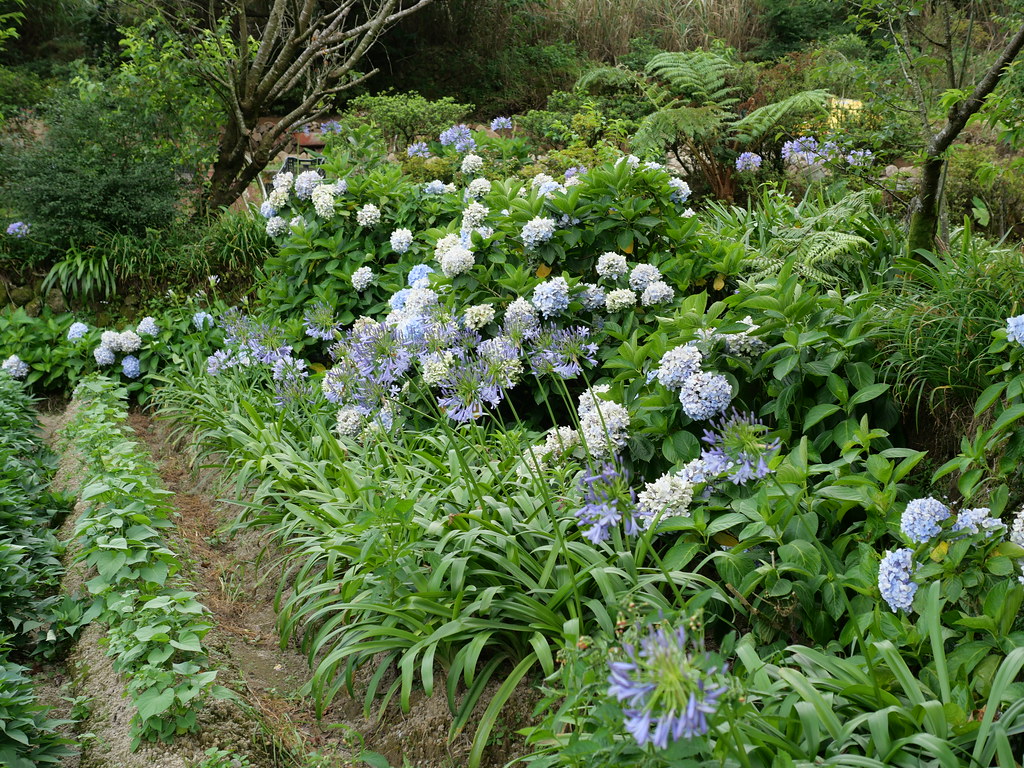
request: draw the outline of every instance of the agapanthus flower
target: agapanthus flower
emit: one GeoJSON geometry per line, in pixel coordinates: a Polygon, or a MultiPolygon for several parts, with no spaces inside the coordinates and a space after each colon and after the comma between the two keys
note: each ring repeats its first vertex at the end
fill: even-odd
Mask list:
{"type": "Polygon", "coordinates": [[[406,152],[409,158],[415,157],[430,158],[431,156],[427,143],[421,141],[419,142],[414,142],[408,146],[406,152]]]}
{"type": "Polygon", "coordinates": [[[342,133],[343,129],[342,125],[339,121],[333,120],[329,120],[322,123],[321,122],[320,131],[322,135],[338,134],[342,133]]]}
{"type": "Polygon", "coordinates": [[[747,151],[740,154],[737,158],[735,164],[736,170],[740,172],[755,171],[759,169],[762,164],[762,160],[761,156],[755,153],[747,151]]]}
{"type": "Polygon", "coordinates": [[[119,334],[119,341],[117,347],[118,350],[124,353],[132,353],[140,349],[142,344],[142,339],[138,334],[130,330],[125,330],[119,334]]]}
{"type": "Polygon", "coordinates": [[[84,336],[88,331],[88,327],[85,323],[79,322],[74,322],[69,328],[67,334],[67,339],[70,341],[76,341],[84,336]]]}
{"type": "Polygon", "coordinates": [[[988,536],[1000,529],[1005,529],[1005,524],[998,518],[992,517],[990,508],[981,507],[961,510],[958,515],[950,530],[954,532],[965,531],[972,534],[983,532],[988,536]]]}
{"type": "Polygon", "coordinates": [[[288,232],[289,228],[289,223],[282,217],[278,216],[274,216],[266,222],[265,230],[268,236],[273,237],[277,237],[288,232]]]}
{"type": "Polygon", "coordinates": [[[429,280],[428,275],[435,273],[433,268],[425,264],[418,264],[413,266],[410,270],[407,278],[407,282],[410,287],[417,288],[425,288],[429,287],[429,280]]]}
{"type": "Polygon", "coordinates": [[[324,301],[318,301],[304,312],[304,327],[308,336],[326,341],[333,341],[340,329],[340,325],[335,317],[333,309],[324,301]]]}
{"type": "Polygon", "coordinates": [[[438,398],[438,405],[452,420],[461,423],[469,422],[483,415],[485,402],[495,408],[499,404],[502,398],[500,387],[491,374],[485,362],[479,359],[464,361],[457,365],[451,366],[445,379],[438,383],[442,392],[438,398]]]}
{"type": "Polygon", "coordinates": [[[272,376],[276,398],[276,403],[279,407],[283,407],[292,402],[300,402],[308,399],[311,393],[311,389],[307,381],[308,373],[305,360],[295,358],[290,355],[283,355],[272,363],[272,376]]]}
{"type": "Polygon", "coordinates": [[[294,190],[297,198],[301,200],[310,199],[314,191],[322,182],[322,178],[319,172],[315,170],[309,170],[301,173],[294,179],[294,190]]]}
{"type": "Polygon", "coordinates": [[[139,377],[141,372],[140,367],[140,362],[138,358],[132,355],[128,355],[121,359],[122,371],[127,378],[134,379],[139,377]]]}
{"type": "Polygon", "coordinates": [[[591,310],[599,309],[605,307],[605,294],[602,288],[595,284],[587,283],[581,284],[582,291],[579,297],[584,309],[591,310]]]}
{"type": "Polygon", "coordinates": [[[629,280],[630,287],[635,291],[642,292],[647,286],[656,281],[661,280],[662,276],[659,270],[655,266],[647,264],[637,264],[630,273],[629,280]]]}
{"type": "Polygon", "coordinates": [[[905,547],[891,552],[887,551],[880,564],[878,579],[878,584],[881,595],[894,613],[901,609],[908,612],[913,611],[913,600],[919,585],[910,579],[915,569],[912,562],[913,550],[905,547]]]}
{"type": "Polygon", "coordinates": [[[520,357],[520,350],[509,336],[500,335],[480,342],[476,350],[479,359],[486,369],[489,375],[499,387],[505,390],[512,389],[518,381],[523,371],[523,366],[520,357]]]}
{"type": "Polygon", "coordinates": [[[444,182],[436,179],[425,184],[423,190],[425,194],[432,195],[437,195],[446,193],[448,190],[444,182]]]}
{"type": "Polygon", "coordinates": [[[725,376],[710,372],[699,372],[690,376],[684,381],[680,391],[680,401],[684,412],[691,420],[705,420],[725,411],[732,399],[732,391],[730,382],[725,376]]]}
{"type": "Polygon", "coordinates": [[[624,255],[614,252],[605,252],[598,257],[596,268],[598,276],[602,278],[614,280],[624,275],[627,271],[628,267],[626,259],[624,255]]]}
{"type": "Polygon", "coordinates": [[[470,182],[466,190],[466,197],[478,199],[483,197],[490,193],[492,185],[488,179],[480,177],[470,182]]]}
{"type": "Polygon", "coordinates": [[[201,330],[207,327],[212,327],[215,325],[215,321],[212,315],[204,311],[197,311],[192,318],[192,324],[196,329],[201,330]]]}
{"type": "Polygon", "coordinates": [[[555,230],[555,222],[550,218],[538,216],[526,223],[523,227],[521,234],[522,241],[526,250],[533,250],[539,245],[548,241],[552,238],[555,230]]]}
{"type": "Polygon", "coordinates": [[[911,500],[907,505],[901,519],[901,529],[908,538],[915,543],[924,543],[941,532],[941,522],[951,516],[951,511],[945,504],[931,497],[911,500]]]}
{"type": "Polygon", "coordinates": [[[93,351],[94,359],[98,365],[103,366],[112,365],[115,361],[116,357],[114,351],[108,347],[101,344],[93,351]]]}
{"type": "Polygon", "coordinates": [[[25,237],[30,233],[30,225],[22,221],[18,221],[9,224],[6,230],[6,233],[11,236],[20,238],[25,237]]]}
{"type": "Polygon", "coordinates": [[[854,149],[847,153],[845,157],[848,164],[855,167],[867,166],[872,162],[873,154],[870,149],[854,149]]]}
{"type": "Polygon", "coordinates": [[[438,138],[442,146],[452,146],[456,152],[461,153],[467,152],[476,148],[476,141],[472,138],[470,128],[462,123],[451,127],[442,132],[438,138]]]}
{"type": "Polygon", "coordinates": [[[637,298],[636,294],[630,289],[616,289],[607,293],[605,299],[605,308],[610,312],[620,311],[635,306],[637,298]]]}
{"type": "Polygon", "coordinates": [[[645,306],[650,306],[667,303],[672,301],[674,297],[674,289],[662,280],[654,280],[648,284],[641,294],[641,303],[645,306]]]}
{"type": "Polygon", "coordinates": [[[465,175],[471,175],[480,171],[483,167],[483,158],[475,154],[470,153],[465,156],[462,161],[460,167],[461,172],[465,175]]]}
{"type": "Polygon", "coordinates": [[[813,137],[800,137],[796,139],[784,142],[781,149],[782,159],[790,163],[800,165],[816,165],[820,159],[818,143],[813,137]]]}
{"type": "Polygon", "coordinates": [[[367,289],[373,282],[375,277],[371,268],[367,266],[359,267],[352,275],[351,280],[353,287],[357,292],[361,292],[367,289]]]}
{"type": "Polygon", "coordinates": [[[581,165],[577,166],[573,166],[565,170],[564,174],[563,174],[566,181],[577,177],[588,172],[588,168],[586,166],[581,165]]]}
{"type": "Polygon", "coordinates": [[[1019,315],[1007,319],[1006,333],[1008,341],[1014,342],[1018,344],[1024,345],[1024,315],[1019,315]]]}
{"type": "Polygon", "coordinates": [[[598,465],[589,467],[581,474],[578,482],[583,494],[583,504],[575,513],[584,537],[595,545],[610,538],[612,530],[625,520],[628,535],[633,535],[639,530],[632,517],[635,507],[629,484],[628,472],[624,469],[620,470],[613,462],[605,461],[598,465]]]}
{"type": "Polygon", "coordinates": [[[18,355],[12,353],[0,366],[0,370],[4,371],[15,379],[24,379],[28,374],[30,369],[28,364],[21,360],[18,355]]]}
{"type": "Polygon", "coordinates": [[[585,327],[579,326],[574,328],[566,328],[562,329],[554,327],[543,330],[534,341],[531,357],[531,364],[536,375],[554,374],[564,379],[572,379],[582,373],[582,364],[595,365],[598,348],[596,344],[588,340],[591,332],[585,327]]]}
{"type": "Polygon", "coordinates": [[[503,130],[513,130],[513,122],[511,117],[504,116],[500,116],[492,119],[490,126],[491,130],[495,132],[499,132],[503,130]]]}
{"type": "Polygon", "coordinates": [[[564,277],[558,276],[539,283],[534,289],[531,302],[546,319],[566,311],[569,305],[569,287],[564,277]]]}
{"type": "Polygon", "coordinates": [[[408,251],[413,241],[413,235],[410,229],[404,228],[399,228],[392,232],[389,240],[394,251],[401,254],[408,251]]]}
{"type": "Polygon", "coordinates": [[[608,694],[622,703],[626,729],[640,746],[650,744],[659,749],[666,749],[671,742],[703,736],[711,729],[708,718],[716,713],[721,696],[729,690],[718,675],[727,669],[713,666],[688,637],[684,629],[652,625],[641,641],[638,649],[632,644],[624,643],[622,656],[609,661],[608,694]]]}
{"type": "Polygon", "coordinates": [[[466,327],[475,330],[479,330],[495,319],[495,312],[494,307],[488,304],[481,304],[468,307],[465,311],[463,317],[463,321],[466,327]]]}
{"type": "Polygon", "coordinates": [[[311,194],[312,201],[316,215],[324,219],[328,219],[334,217],[335,207],[335,203],[334,188],[327,185],[321,185],[314,188],[311,194]]]}
{"type": "Polygon", "coordinates": [[[670,389],[681,389],[689,377],[699,372],[703,357],[701,352],[695,344],[690,343],[668,350],[662,357],[655,374],[662,385],[670,389]]]}
{"type": "Polygon", "coordinates": [[[670,178],[667,183],[672,190],[670,194],[670,200],[675,203],[680,204],[685,203],[689,198],[691,194],[691,188],[685,181],[675,178],[670,178]]]}
{"type": "Polygon", "coordinates": [[[767,442],[765,438],[769,428],[758,420],[753,413],[742,413],[733,408],[730,415],[722,417],[704,432],[702,439],[709,447],[703,450],[701,455],[707,475],[721,477],[737,485],[742,485],[752,480],[762,479],[770,473],[769,462],[778,453],[780,445],[778,438],[767,442]]]}

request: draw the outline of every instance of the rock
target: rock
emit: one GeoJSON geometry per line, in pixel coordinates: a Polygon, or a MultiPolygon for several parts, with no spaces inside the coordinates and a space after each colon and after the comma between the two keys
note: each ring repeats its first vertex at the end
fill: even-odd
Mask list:
{"type": "Polygon", "coordinates": [[[24,306],[33,300],[35,295],[31,288],[24,286],[13,287],[8,290],[8,295],[11,302],[17,306],[24,306]]]}
{"type": "Polygon", "coordinates": [[[40,315],[43,303],[41,298],[36,297],[24,306],[24,310],[29,317],[37,317],[40,315]]]}
{"type": "Polygon", "coordinates": [[[62,292],[57,288],[52,288],[47,294],[45,300],[46,306],[53,312],[59,314],[66,312],[67,308],[66,302],[62,292]]]}

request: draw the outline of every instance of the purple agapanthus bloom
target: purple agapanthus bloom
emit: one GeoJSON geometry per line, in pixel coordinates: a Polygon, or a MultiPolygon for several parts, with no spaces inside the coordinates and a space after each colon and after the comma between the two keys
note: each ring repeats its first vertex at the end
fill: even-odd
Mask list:
{"type": "Polygon", "coordinates": [[[441,394],[438,398],[438,405],[454,422],[465,423],[475,420],[485,413],[485,402],[494,408],[501,402],[502,394],[500,386],[491,374],[486,362],[477,358],[451,366],[446,377],[440,383],[441,394]]]}
{"type": "Polygon", "coordinates": [[[428,145],[424,142],[415,142],[409,145],[406,150],[408,158],[415,157],[430,158],[431,154],[428,145]]]}
{"type": "Polygon", "coordinates": [[[504,130],[513,130],[513,122],[511,117],[504,116],[500,116],[494,118],[491,122],[490,127],[492,131],[497,132],[504,130]]]}
{"type": "Polygon", "coordinates": [[[752,152],[742,152],[737,158],[735,164],[736,170],[740,172],[754,171],[760,168],[762,164],[762,159],[760,155],[752,152]]]}
{"type": "Polygon", "coordinates": [[[612,529],[622,523],[626,535],[636,535],[640,530],[636,514],[636,500],[634,492],[630,488],[630,476],[627,469],[618,467],[613,461],[605,461],[598,465],[589,467],[580,477],[579,486],[583,493],[583,504],[575,513],[584,537],[595,545],[610,538],[612,529]]]}
{"type": "Polygon", "coordinates": [[[307,336],[327,341],[333,341],[336,337],[336,333],[340,330],[340,325],[336,319],[333,310],[326,302],[319,301],[304,312],[304,324],[307,336]]]}
{"type": "Polygon", "coordinates": [[[462,153],[470,151],[476,147],[476,143],[471,134],[469,127],[463,124],[459,124],[451,127],[442,132],[439,137],[440,142],[442,146],[453,146],[456,152],[462,153]]]}
{"type": "Polygon", "coordinates": [[[7,228],[5,232],[9,235],[20,238],[27,236],[30,231],[30,225],[21,221],[11,223],[7,228]]]}
{"type": "Polygon", "coordinates": [[[722,417],[712,424],[713,429],[705,430],[702,440],[709,446],[701,454],[706,472],[717,477],[723,477],[736,485],[742,485],[750,481],[763,478],[770,473],[768,463],[778,452],[780,445],[778,439],[764,440],[769,429],[751,413],[745,414],[733,409],[730,415],[722,417]]]}
{"type": "Polygon", "coordinates": [[[554,327],[546,328],[533,340],[530,361],[535,375],[555,374],[564,379],[573,379],[581,373],[583,364],[595,365],[598,348],[597,344],[587,341],[590,335],[589,329],[581,326],[571,328],[561,329],[554,327]]]}
{"type": "Polygon", "coordinates": [[[608,694],[622,703],[626,729],[641,747],[648,743],[659,749],[666,749],[670,742],[702,736],[710,730],[708,718],[717,711],[719,699],[728,689],[719,676],[726,671],[725,664],[720,668],[712,664],[708,655],[701,652],[682,627],[675,629],[652,625],[637,647],[633,644],[623,644],[623,659],[609,661],[608,694]]]}

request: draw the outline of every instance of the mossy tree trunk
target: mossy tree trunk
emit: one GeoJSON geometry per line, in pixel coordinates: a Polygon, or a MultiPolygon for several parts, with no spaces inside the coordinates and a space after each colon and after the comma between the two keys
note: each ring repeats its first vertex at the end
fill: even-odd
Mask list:
{"type": "Polygon", "coordinates": [[[944,126],[927,144],[918,193],[912,205],[907,244],[908,254],[916,256],[918,250],[934,251],[939,218],[939,210],[942,169],[946,153],[972,116],[980,110],[985,100],[994,90],[1008,67],[1024,46],[1024,24],[1010,39],[996,60],[981,79],[967,98],[951,107],[944,126]]]}

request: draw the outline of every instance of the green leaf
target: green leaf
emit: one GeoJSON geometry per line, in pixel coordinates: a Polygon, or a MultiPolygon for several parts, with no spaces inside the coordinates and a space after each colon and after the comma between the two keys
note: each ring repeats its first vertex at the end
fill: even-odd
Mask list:
{"type": "Polygon", "coordinates": [[[806,432],[813,426],[829,416],[839,411],[840,407],[835,404],[821,404],[813,407],[809,410],[805,417],[803,425],[803,431],[806,432]]]}
{"type": "Polygon", "coordinates": [[[857,391],[849,400],[848,405],[853,406],[875,399],[889,389],[890,384],[881,383],[870,385],[857,391]]]}
{"type": "Polygon", "coordinates": [[[164,712],[173,704],[175,697],[175,692],[173,688],[162,689],[155,686],[148,689],[135,699],[135,704],[139,712],[140,717],[144,720],[160,715],[164,712]]]}

